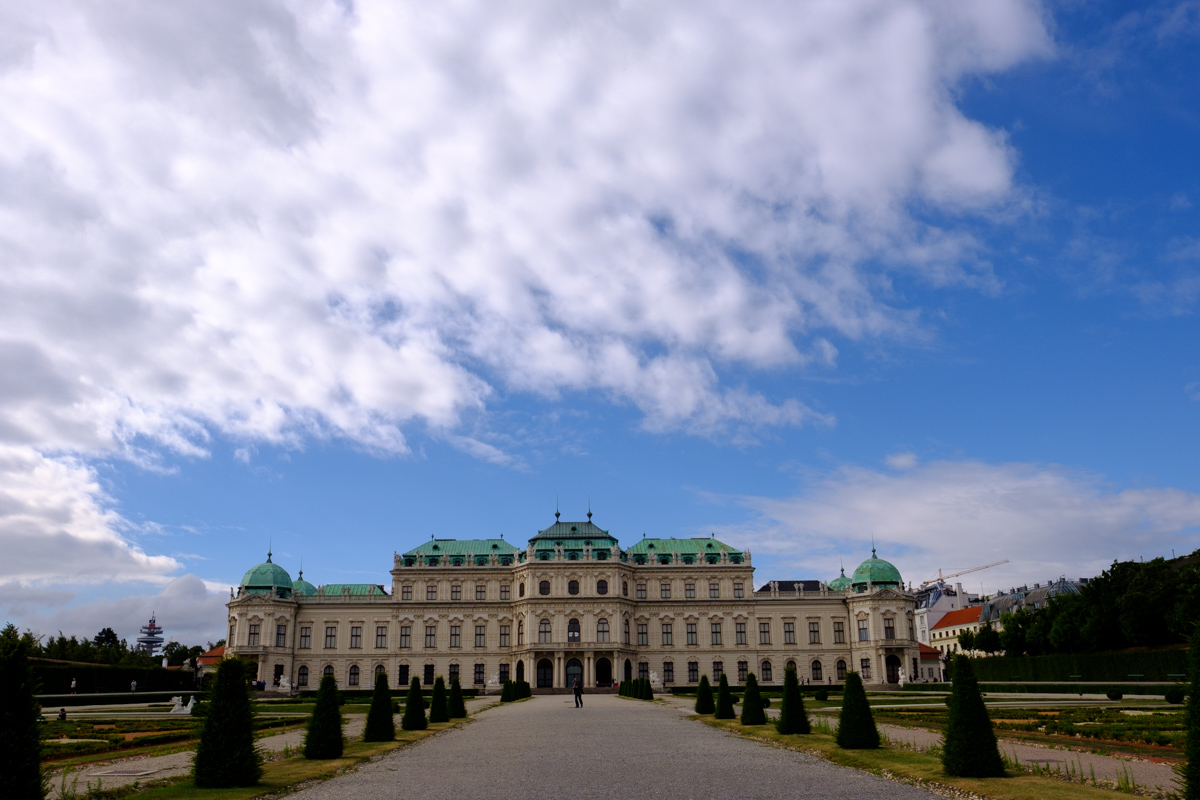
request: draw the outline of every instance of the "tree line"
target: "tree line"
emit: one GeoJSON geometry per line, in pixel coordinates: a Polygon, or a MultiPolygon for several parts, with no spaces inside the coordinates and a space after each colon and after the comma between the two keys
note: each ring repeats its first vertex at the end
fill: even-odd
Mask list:
{"type": "Polygon", "coordinates": [[[111,627],[104,627],[92,639],[80,638],[74,635],[67,637],[60,630],[57,636],[42,637],[28,630],[20,635],[28,648],[30,657],[127,667],[153,667],[161,665],[161,659],[165,656],[171,666],[194,665],[194,659],[203,653],[225,643],[223,639],[214,644],[188,646],[175,641],[167,643],[161,653],[151,656],[129,645],[127,640],[119,637],[111,627]]]}

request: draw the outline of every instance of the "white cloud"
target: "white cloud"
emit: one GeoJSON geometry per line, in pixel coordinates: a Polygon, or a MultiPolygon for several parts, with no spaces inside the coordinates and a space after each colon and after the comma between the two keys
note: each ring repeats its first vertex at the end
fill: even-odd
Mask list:
{"type": "Polygon", "coordinates": [[[893,469],[900,470],[906,470],[911,469],[917,465],[918,461],[917,457],[914,453],[905,451],[888,455],[885,459],[886,464],[893,469]]]}
{"type": "Polygon", "coordinates": [[[1169,488],[1115,489],[1096,476],[1073,473],[1059,467],[1020,463],[992,464],[976,461],[938,461],[897,473],[848,466],[806,484],[796,496],[782,498],[744,497],[739,501],[755,514],[746,524],[717,529],[718,535],[752,548],[752,556],[766,556],[768,571],[759,559],[759,580],[796,577],[828,579],[837,576],[839,559],[844,557],[848,574],[877,544],[879,555],[897,565],[906,581],[917,583],[937,574],[939,567],[948,572],[1008,559],[1008,564],[963,577],[964,585],[978,587],[981,580],[989,591],[1065,575],[1072,578],[1096,575],[1113,561],[1190,552],[1200,546],[1200,495],[1169,488]],[[782,568],[787,574],[760,574],[782,568]]]}

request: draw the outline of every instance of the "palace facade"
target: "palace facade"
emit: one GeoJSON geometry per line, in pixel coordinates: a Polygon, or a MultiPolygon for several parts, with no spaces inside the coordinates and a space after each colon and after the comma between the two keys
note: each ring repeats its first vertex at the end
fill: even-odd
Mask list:
{"type": "Polygon", "coordinates": [[[230,600],[226,654],[257,662],[259,679],[282,690],[314,688],[323,674],[332,674],[343,688],[371,688],[376,673],[387,672],[391,686],[405,687],[414,676],[429,685],[437,675],[458,676],[464,686],[495,692],[506,679],[527,680],[537,689],[568,688],[578,677],[585,687],[603,687],[634,678],[649,678],[656,688],[696,684],[704,673],[715,682],[724,671],[735,684],[753,672],[762,684],[779,684],[790,665],[809,683],[840,683],[848,670],[857,670],[867,683],[898,682],[919,674],[919,652],[914,629],[915,602],[894,566],[872,554],[848,579],[844,573],[834,580],[770,581],[755,589],[750,555],[713,538],[646,538],[627,548],[592,522],[590,511],[586,522],[557,522],[533,536],[522,549],[500,539],[434,539],[393,558],[391,591],[373,584],[313,584],[290,575],[270,559],[248,571],[230,600]]]}

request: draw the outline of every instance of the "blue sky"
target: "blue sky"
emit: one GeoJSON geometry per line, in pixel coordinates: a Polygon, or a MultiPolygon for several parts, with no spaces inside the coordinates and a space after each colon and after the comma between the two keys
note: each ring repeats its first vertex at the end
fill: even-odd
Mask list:
{"type": "Polygon", "coordinates": [[[105,624],[130,637],[153,609],[171,637],[200,642],[219,637],[228,587],[265,554],[314,582],[387,582],[391,556],[431,536],[527,538],[554,519],[586,513],[619,537],[715,535],[752,551],[757,578],[831,578],[877,545],[909,581],[1005,558],[1010,563],[969,577],[974,590],[1095,573],[1116,558],[1147,558],[1200,548],[1200,328],[1200,3],[997,3],[768,4],[734,13],[716,4],[484,7],[383,3],[180,4],[150,16],[134,6],[106,15],[68,4],[9,9],[0,23],[0,538],[0,612],[25,628],[92,635],[105,624]]]}

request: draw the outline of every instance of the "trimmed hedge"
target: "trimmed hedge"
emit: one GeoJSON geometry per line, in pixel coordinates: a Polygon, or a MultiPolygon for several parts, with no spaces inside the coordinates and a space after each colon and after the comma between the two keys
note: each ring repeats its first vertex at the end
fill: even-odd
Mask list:
{"type": "Polygon", "coordinates": [[[856,671],[847,672],[846,685],[836,738],[837,744],[844,749],[870,749],[879,748],[881,741],[860,676],[856,671]]]}
{"type": "Polygon", "coordinates": [[[810,733],[810,724],[805,710],[796,672],[794,668],[786,668],[785,673],[785,679],[783,697],[781,703],[781,712],[776,724],[776,728],[779,733],[785,735],[806,734],[810,733]]]}
{"type": "Polygon", "coordinates": [[[975,675],[980,684],[997,681],[1044,681],[1067,682],[1073,679],[1083,682],[1108,682],[1132,680],[1153,681],[1170,681],[1179,679],[1173,676],[1190,674],[1186,648],[1174,648],[1145,651],[1043,655],[1015,657],[1003,656],[971,659],[975,675]]]}
{"type": "Polygon", "coordinates": [[[711,714],[715,712],[715,704],[711,687],[707,675],[701,677],[697,692],[697,697],[694,709],[696,714],[711,714]]]}
{"type": "MultiPolygon", "coordinates": [[[[373,697],[374,689],[361,689],[357,690],[339,690],[339,694],[343,699],[355,702],[369,702],[373,697]]],[[[298,698],[283,698],[270,701],[283,703],[290,702],[302,702],[316,696],[318,690],[304,690],[299,693],[298,698]]],[[[408,688],[403,689],[398,686],[390,691],[390,696],[394,698],[408,697],[409,692],[408,688]]],[[[464,688],[460,690],[464,698],[471,698],[479,696],[480,692],[478,688],[464,688]]],[[[432,694],[432,688],[428,689],[422,689],[421,694],[428,699],[432,694]]]]}
{"type": "Polygon", "coordinates": [[[405,711],[401,721],[402,730],[425,730],[429,724],[426,717],[419,679],[413,676],[407,698],[405,711]]]}
{"type": "Polygon", "coordinates": [[[363,741],[392,741],[395,737],[394,709],[386,673],[377,673],[375,681],[375,691],[365,724],[363,737],[363,741]]]}
{"type": "Polygon", "coordinates": [[[70,694],[71,679],[77,679],[77,693],[129,693],[131,682],[136,679],[138,690],[135,696],[139,696],[144,692],[165,692],[196,691],[194,672],[179,670],[167,670],[160,667],[143,668],[100,665],[52,664],[33,660],[32,664],[35,677],[41,684],[41,691],[46,694],[70,694]]]}
{"type": "Polygon", "coordinates": [[[46,778],[41,769],[40,761],[42,750],[39,738],[37,705],[34,698],[38,685],[29,657],[32,648],[30,639],[19,636],[14,625],[8,624],[0,635],[0,719],[0,783],[5,787],[5,796],[20,800],[41,800],[46,794],[46,778]]]}
{"type": "Polygon", "coordinates": [[[980,682],[981,691],[988,693],[1021,693],[1092,694],[1106,695],[1109,691],[1118,691],[1126,695],[1163,695],[1173,687],[1169,684],[1148,685],[1144,684],[1080,683],[1057,683],[1037,684],[1015,683],[1009,684],[980,682]]]}
{"type": "Polygon", "coordinates": [[[1186,737],[1185,748],[1186,764],[1181,768],[1184,800],[1200,800],[1200,625],[1193,630],[1190,647],[1188,651],[1190,671],[1192,678],[1185,714],[1186,737]]]}
{"type": "Polygon", "coordinates": [[[723,671],[719,680],[715,713],[715,718],[720,719],[731,719],[735,718],[734,701],[726,675],[723,671]]]}
{"type": "Polygon", "coordinates": [[[209,788],[243,787],[257,785],[262,774],[262,756],[255,746],[253,734],[253,717],[247,684],[248,671],[239,659],[225,659],[218,665],[209,708],[193,761],[193,779],[196,787],[209,788]]]}
{"type": "Polygon", "coordinates": [[[947,775],[962,777],[999,777],[1004,775],[1004,764],[999,752],[993,727],[972,669],[971,659],[959,653],[955,658],[955,676],[952,693],[948,705],[949,709],[948,720],[942,742],[943,749],[942,764],[947,775]]]}
{"type": "Polygon", "coordinates": [[[464,701],[464,697],[458,676],[454,676],[451,680],[450,694],[448,701],[448,711],[450,719],[463,718],[467,718],[467,713],[464,701]]]}
{"type": "Polygon", "coordinates": [[[314,709],[309,720],[304,741],[304,756],[309,759],[333,759],[342,757],[344,746],[344,740],[336,680],[332,675],[323,675],[314,709]]]}

